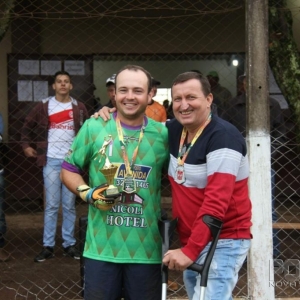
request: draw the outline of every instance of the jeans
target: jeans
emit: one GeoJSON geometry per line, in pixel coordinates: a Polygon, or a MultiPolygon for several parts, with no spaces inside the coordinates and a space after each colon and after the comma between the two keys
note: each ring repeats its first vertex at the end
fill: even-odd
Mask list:
{"type": "MultiPolygon", "coordinates": [[[[218,243],[211,263],[205,295],[205,300],[232,300],[232,292],[238,280],[238,273],[244,262],[250,247],[251,241],[248,239],[220,239],[218,243]]],[[[200,277],[199,273],[189,270],[185,270],[183,274],[184,283],[190,300],[198,300],[200,297],[200,277]]],[[[209,243],[201,253],[197,260],[197,263],[203,264],[211,243],[209,243]]]]}
{"type": "Polygon", "coordinates": [[[43,170],[44,183],[46,200],[44,216],[44,226],[43,245],[46,247],[54,247],[57,224],[58,214],[60,203],[62,203],[62,217],[63,215],[62,229],[63,247],[65,248],[76,244],[76,240],[74,236],[76,216],[75,203],[75,195],[67,189],[66,185],[63,185],[60,179],[60,172],[63,159],[47,158],[47,163],[43,170]]]}
{"type": "Polygon", "coordinates": [[[0,171],[0,248],[4,247],[5,242],[4,237],[5,232],[6,234],[6,223],[4,209],[5,192],[4,181],[4,170],[0,171]]]}

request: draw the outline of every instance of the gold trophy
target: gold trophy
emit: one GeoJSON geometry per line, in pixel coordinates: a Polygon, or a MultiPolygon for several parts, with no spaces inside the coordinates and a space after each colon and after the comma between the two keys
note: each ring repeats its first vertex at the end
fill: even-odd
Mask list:
{"type": "Polygon", "coordinates": [[[119,191],[117,187],[113,185],[114,181],[114,177],[118,167],[113,165],[109,160],[107,155],[106,154],[106,150],[108,146],[112,143],[112,136],[110,135],[104,139],[104,142],[98,153],[102,156],[100,157],[105,157],[105,163],[102,169],[100,170],[105,177],[109,186],[106,190],[105,193],[106,196],[118,197],[120,195],[119,191]]]}
{"type": "Polygon", "coordinates": [[[114,177],[118,167],[111,164],[108,158],[109,157],[106,157],[104,166],[100,171],[102,172],[106,179],[109,186],[106,190],[105,192],[106,196],[115,196],[120,195],[119,191],[117,187],[113,185],[114,181],[114,177]]]}

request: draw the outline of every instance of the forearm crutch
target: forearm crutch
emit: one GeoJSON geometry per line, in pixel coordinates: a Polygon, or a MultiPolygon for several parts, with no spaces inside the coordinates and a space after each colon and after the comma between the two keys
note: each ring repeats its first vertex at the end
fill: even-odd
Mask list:
{"type": "MultiPolygon", "coordinates": [[[[170,242],[170,238],[176,227],[178,219],[177,218],[172,220],[159,220],[158,225],[161,237],[162,237],[162,257],[163,259],[165,253],[169,250],[170,242]]],[[[167,266],[162,263],[162,267],[161,265],[162,271],[162,300],[166,300],[167,298],[167,294],[168,274],[168,266],[167,266]]]]}
{"type": "Polygon", "coordinates": [[[204,300],[205,298],[205,293],[207,285],[209,270],[212,259],[217,245],[218,240],[221,230],[223,222],[213,217],[208,215],[204,215],[203,218],[203,222],[209,227],[212,237],[213,238],[209,249],[203,265],[200,265],[196,263],[194,263],[190,266],[187,268],[189,269],[196,272],[200,273],[201,277],[200,286],[200,300],[204,300]]]}

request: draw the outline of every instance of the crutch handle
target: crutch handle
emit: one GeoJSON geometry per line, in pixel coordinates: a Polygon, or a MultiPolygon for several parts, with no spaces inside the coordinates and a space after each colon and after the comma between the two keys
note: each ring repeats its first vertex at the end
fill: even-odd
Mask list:
{"type": "Polygon", "coordinates": [[[201,287],[205,287],[207,286],[208,274],[211,262],[217,245],[218,240],[221,230],[223,222],[220,220],[208,215],[204,215],[203,217],[203,221],[209,228],[211,232],[213,238],[209,249],[203,265],[198,265],[200,264],[194,263],[187,268],[194,271],[195,271],[201,274],[201,280],[200,285],[201,287]]]}
{"type": "Polygon", "coordinates": [[[194,263],[188,267],[188,269],[199,273],[201,274],[203,270],[203,265],[197,264],[198,263],[194,263]]]}

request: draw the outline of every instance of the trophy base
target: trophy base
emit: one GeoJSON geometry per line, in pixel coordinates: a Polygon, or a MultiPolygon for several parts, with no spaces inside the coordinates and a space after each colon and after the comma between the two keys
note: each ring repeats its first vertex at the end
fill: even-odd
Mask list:
{"type": "Polygon", "coordinates": [[[120,195],[119,191],[117,187],[112,185],[109,185],[109,186],[105,191],[106,196],[112,196],[117,195],[115,196],[120,195]]]}

